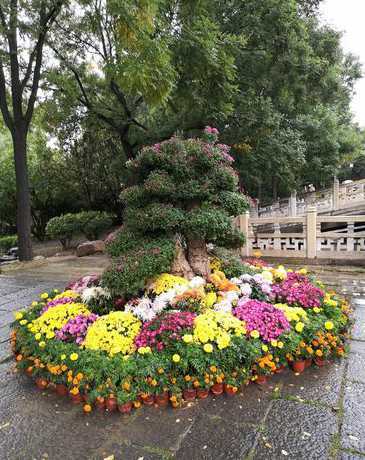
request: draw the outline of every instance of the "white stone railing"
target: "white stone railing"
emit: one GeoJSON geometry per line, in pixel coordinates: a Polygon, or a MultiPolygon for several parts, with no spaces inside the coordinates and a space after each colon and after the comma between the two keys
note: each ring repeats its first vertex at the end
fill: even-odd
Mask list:
{"type": "Polygon", "coordinates": [[[318,213],[328,213],[334,211],[344,210],[357,207],[365,206],[365,179],[360,180],[349,183],[341,184],[335,179],[332,187],[318,191],[308,192],[298,196],[296,192],[293,192],[290,198],[281,199],[269,206],[256,208],[251,210],[252,213],[260,217],[284,217],[305,216],[307,209],[311,206],[316,205],[318,213]]]}
{"type": "Polygon", "coordinates": [[[365,216],[319,216],[315,207],[308,207],[305,216],[289,217],[250,218],[249,213],[239,216],[236,221],[237,225],[246,236],[246,243],[242,250],[242,256],[252,256],[256,251],[260,251],[263,256],[306,258],[313,259],[318,258],[341,259],[364,259],[365,264],[365,216]]]}

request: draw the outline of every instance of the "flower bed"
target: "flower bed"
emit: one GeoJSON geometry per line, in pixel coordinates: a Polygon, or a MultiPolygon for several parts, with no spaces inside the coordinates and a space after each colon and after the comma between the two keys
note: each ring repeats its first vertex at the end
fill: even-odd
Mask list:
{"type": "Polygon", "coordinates": [[[141,297],[123,301],[116,299],[93,277],[75,284],[63,293],[56,291],[45,293],[26,310],[17,312],[12,333],[12,343],[18,367],[34,378],[39,388],[53,387],[59,394],[69,395],[73,402],[84,404],[84,411],[89,412],[94,408],[116,410],[127,413],[143,404],[178,407],[185,401],[207,397],[208,393],[234,395],[250,382],[264,383],[269,376],[288,367],[299,373],[314,361],[319,367],[332,359],[344,356],[351,320],[349,303],[332,292],[326,292],[322,284],[302,270],[297,272],[287,271],[282,267],[272,268],[252,260],[242,265],[242,275],[229,279],[219,269],[219,263],[215,259],[213,272],[207,280],[197,276],[190,280],[167,274],[161,275],[150,284],[141,297]]]}

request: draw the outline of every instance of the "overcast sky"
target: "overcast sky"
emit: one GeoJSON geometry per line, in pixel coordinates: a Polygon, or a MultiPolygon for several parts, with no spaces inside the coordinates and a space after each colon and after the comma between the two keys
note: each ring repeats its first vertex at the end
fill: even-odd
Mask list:
{"type": "MultiPolygon", "coordinates": [[[[342,44],[345,51],[350,52],[358,56],[364,67],[363,71],[365,74],[365,0],[324,0],[321,10],[323,20],[333,26],[338,30],[343,31],[342,44]]],[[[356,86],[356,93],[353,100],[352,106],[352,110],[355,116],[355,120],[362,126],[365,127],[365,78],[361,79],[356,86]]]]}

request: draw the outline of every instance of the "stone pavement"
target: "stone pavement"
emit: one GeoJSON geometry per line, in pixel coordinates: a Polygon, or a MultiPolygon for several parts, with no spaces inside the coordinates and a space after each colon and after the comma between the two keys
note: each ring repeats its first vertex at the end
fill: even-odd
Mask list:
{"type": "Polygon", "coordinates": [[[273,377],[266,388],[251,384],[241,394],[231,398],[223,396],[193,403],[179,410],[170,409],[143,408],[128,416],[95,412],[85,416],[80,408],[48,391],[40,392],[26,375],[13,373],[13,361],[8,359],[9,351],[6,341],[13,310],[26,306],[40,293],[53,287],[63,288],[63,277],[59,274],[52,279],[52,270],[42,274],[17,271],[0,277],[0,460],[71,460],[96,459],[135,460],[175,459],[179,460],[312,459],[365,460],[365,275],[360,271],[339,269],[322,275],[322,279],[353,296],[356,320],[349,359],[321,368],[312,367],[299,377],[290,371],[273,377]]]}

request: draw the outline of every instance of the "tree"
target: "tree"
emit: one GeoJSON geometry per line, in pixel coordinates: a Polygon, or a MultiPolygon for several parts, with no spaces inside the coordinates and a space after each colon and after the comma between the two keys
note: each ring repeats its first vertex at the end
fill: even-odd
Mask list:
{"type": "Polygon", "coordinates": [[[189,277],[195,274],[207,277],[210,272],[207,245],[209,243],[228,248],[236,248],[242,245],[245,236],[233,225],[232,219],[243,212],[248,207],[244,196],[238,192],[238,177],[231,165],[233,158],[228,154],[229,146],[217,143],[217,131],[213,128],[206,127],[204,139],[192,138],[186,140],[176,137],[153,146],[142,149],[135,159],[127,162],[134,184],[124,189],[121,196],[126,206],[123,230],[109,248],[110,254],[118,259],[113,269],[107,271],[104,276],[104,283],[116,294],[122,295],[138,291],[149,279],[158,274],[171,269],[173,273],[189,277]]]}
{"type": "Polygon", "coordinates": [[[61,10],[64,0],[35,1],[27,0],[20,3],[16,0],[3,0],[0,5],[0,108],[4,121],[12,136],[17,190],[16,194],[17,210],[17,226],[19,250],[19,256],[21,260],[30,260],[32,256],[31,231],[31,208],[27,162],[27,137],[33,114],[41,77],[44,45],[48,34],[61,10]]]}

